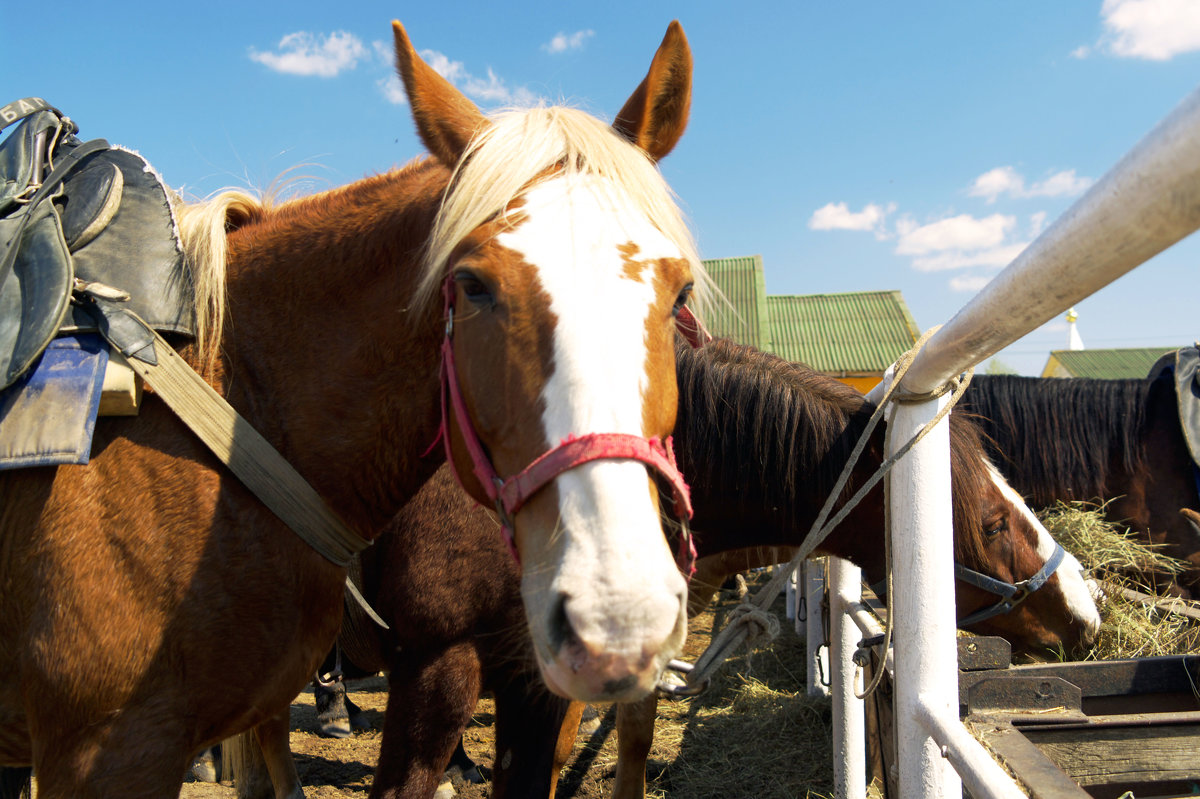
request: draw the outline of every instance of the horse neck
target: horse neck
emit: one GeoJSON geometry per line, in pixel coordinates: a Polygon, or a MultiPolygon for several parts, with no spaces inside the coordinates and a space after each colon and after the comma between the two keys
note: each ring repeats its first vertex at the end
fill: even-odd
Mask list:
{"type": "Polygon", "coordinates": [[[442,460],[439,447],[423,459],[437,433],[439,420],[438,363],[440,307],[408,305],[419,276],[418,257],[447,177],[444,170],[428,162],[319,195],[287,203],[229,235],[227,322],[223,338],[224,382],[229,400],[347,520],[364,532],[377,531],[442,460]]]}
{"type": "MultiPolygon", "coordinates": [[[[680,351],[680,411],[676,429],[677,452],[684,474],[692,484],[698,545],[702,555],[733,548],[800,543],[809,532],[873,409],[858,393],[826,376],[750,348],[719,341],[695,352],[680,351]]],[[[827,539],[822,549],[874,570],[882,515],[882,507],[877,489],[827,539]]],[[[842,494],[843,502],[881,462],[883,429],[877,428],[842,494]]]]}

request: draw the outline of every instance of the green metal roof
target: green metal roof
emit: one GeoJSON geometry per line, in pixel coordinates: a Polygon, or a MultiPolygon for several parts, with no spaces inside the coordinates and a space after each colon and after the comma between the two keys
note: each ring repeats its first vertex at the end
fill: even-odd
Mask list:
{"type": "MultiPolygon", "coordinates": [[[[1050,361],[1057,360],[1064,370],[1075,377],[1110,379],[1131,378],[1145,378],[1153,365],[1161,356],[1178,348],[1174,347],[1150,348],[1056,350],[1051,352],[1050,361]]],[[[1047,369],[1052,365],[1048,362],[1047,369]]]]}
{"type": "Polygon", "coordinates": [[[870,291],[834,294],[775,296],[767,296],[771,339],[770,350],[789,360],[802,362],[819,371],[834,374],[880,374],[914,344],[920,333],[899,291],[870,291]]]}
{"type": "Polygon", "coordinates": [[[718,259],[705,259],[702,263],[724,296],[717,298],[704,317],[704,324],[714,336],[729,338],[739,343],[753,346],[759,349],[768,349],[768,322],[765,299],[765,280],[761,255],[750,256],[718,259]]]}

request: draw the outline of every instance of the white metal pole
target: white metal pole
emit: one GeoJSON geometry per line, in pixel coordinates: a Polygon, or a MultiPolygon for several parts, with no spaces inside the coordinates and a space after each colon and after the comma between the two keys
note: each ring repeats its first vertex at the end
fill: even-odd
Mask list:
{"type": "MultiPolygon", "coordinates": [[[[919,722],[921,702],[929,703],[928,712],[958,722],[958,694],[948,421],[944,419],[893,467],[891,488],[893,575],[893,595],[889,599],[894,633],[895,669],[895,721],[900,799],[960,799],[962,781],[945,760],[926,726],[919,722]]],[[[897,404],[889,424],[889,448],[904,444],[948,402],[949,394],[918,404],[897,404]]]]}
{"type": "Polygon", "coordinates": [[[829,659],[832,669],[832,684],[833,756],[835,795],[840,799],[866,799],[865,709],[864,702],[855,696],[862,686],[856,682],[856,669],[853,659],[861,633],[849,614],[850,607],[861,602],[861,570],[843,558],[829,557],[831,638],[829,659]]]}
{"type": "Polygon", "coordinates": [[[809,696],[821,697],[830,696],[830,689],[822,679],[830,674],[830,653],[825,647],[825,626],[822,611],[825,589],[824,576],[824,558],[809,558],[803,564],[804,581],[803,589],[806,599],[807,624],[805,633],[807,646],[807,692],[809,696]]]}

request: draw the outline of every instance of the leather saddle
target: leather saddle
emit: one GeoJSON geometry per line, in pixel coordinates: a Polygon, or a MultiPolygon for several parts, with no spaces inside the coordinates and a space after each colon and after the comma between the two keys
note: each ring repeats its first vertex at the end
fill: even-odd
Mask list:
{"type": "Polygon", "coordinates": [[[34,365],[55,335],[96,331],[95,317],[71,301],[76,289],[119,301],[159,331],[194,335],[191,283],[184,263],[172,201],[174,196],[147,161],[135,152],[110,145],[104,139],[79,140],[75,123],[41,98],[25,98],[0,108],[0,130],[16,122],[16,126],[0,144],[0,391],[9,386],[34,365]]]}
{"type": "Polygon", "coordinates": [[[1192,345],[1164,355],[1154,365],[1147,376],[1151,379],[1168,376],[1174,385],[1181,427],[1185,440],[1194,463],[1200,468],[1200,341],[1192,345]]]}

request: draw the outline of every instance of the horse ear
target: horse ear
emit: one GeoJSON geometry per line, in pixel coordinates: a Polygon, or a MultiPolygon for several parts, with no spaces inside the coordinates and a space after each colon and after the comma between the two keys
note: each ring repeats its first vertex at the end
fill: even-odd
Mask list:
{"type": "Polygon", "coordinates": [[[661,159],[673,149],[686,128],[691,103],[692,58],[690,49],[681,24],[676,20],[671,22],[650,67],[648,74],[624,105],[612,125],[616,130],[645,151],[655,160],[661,159]]]}
{"type": "Polygon", "coordinates": [[[444,164],[452,168],[457,164],[471,139],[488,121],[473,103],[418,56],[400,22],[393,21],[397,70],[404,84],[419,135],[428,150],[444,164]]]}

